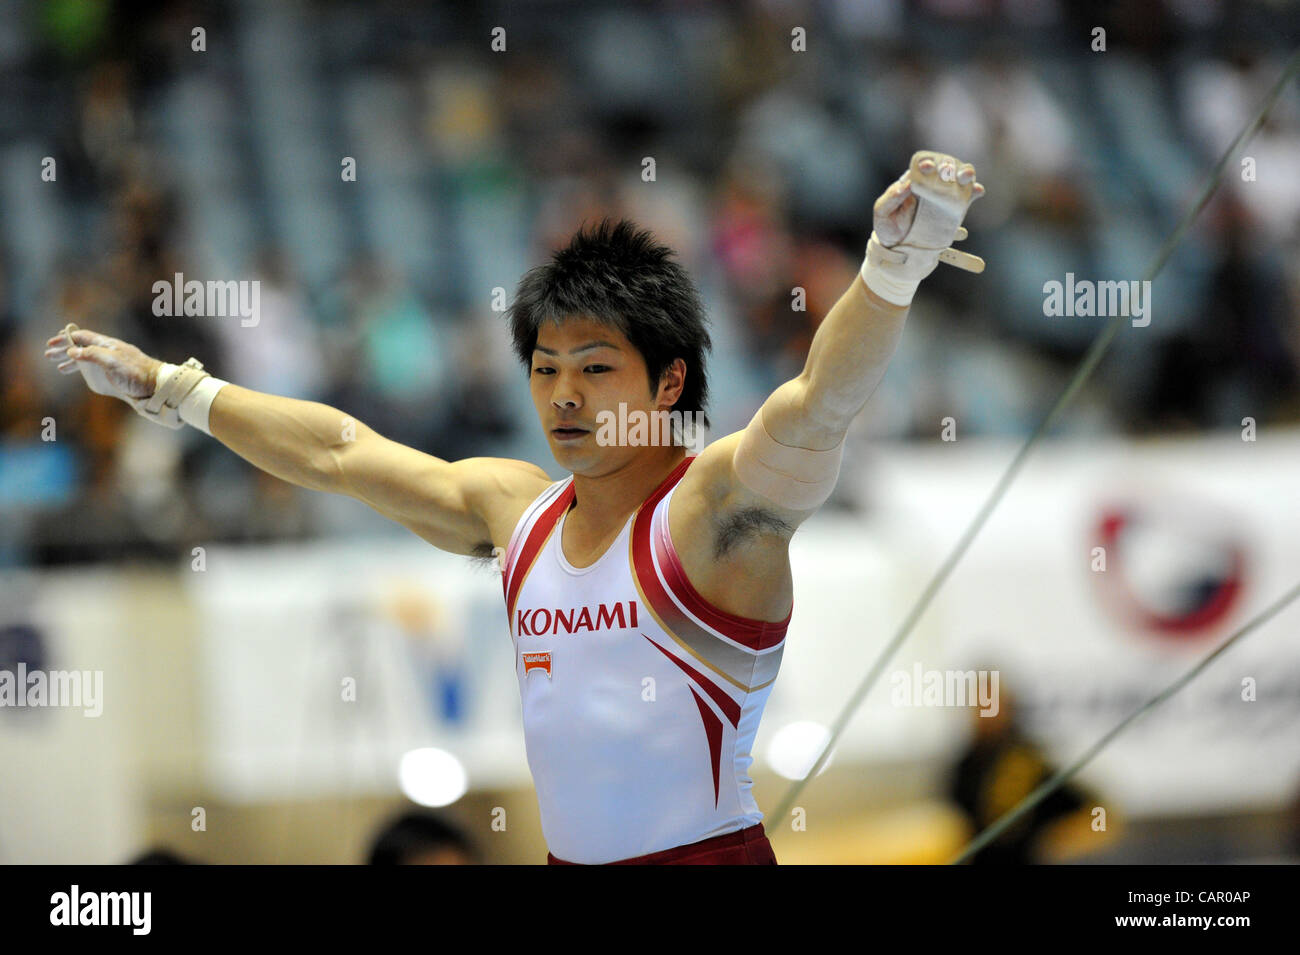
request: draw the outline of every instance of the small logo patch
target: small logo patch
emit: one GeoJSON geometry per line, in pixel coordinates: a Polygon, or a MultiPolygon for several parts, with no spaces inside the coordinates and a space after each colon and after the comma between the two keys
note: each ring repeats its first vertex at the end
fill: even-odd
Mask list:
{"type": "Polygon", "coordinates": [[[552,671],[551,651],[543,652],[525,652],[521,654],[524,663],[525,675],[534,670],[544,670],[548,678],[551,679],[552,671]]]}

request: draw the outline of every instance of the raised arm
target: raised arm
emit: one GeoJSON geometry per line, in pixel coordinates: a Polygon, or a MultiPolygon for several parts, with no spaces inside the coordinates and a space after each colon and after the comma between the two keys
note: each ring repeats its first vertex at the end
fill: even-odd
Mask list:
{"type": "MultiPolygon", "coordinates": [[[[313,490],[344,494],[363,502],[443,550],[470,556],[491,556],[493,546],[504,546],[519,511],[551,482],[543,470],[526,462],[495,458],[473,458],[452,463],[389,440],[361,422],[328,405],[259,392],[222,382],[197,414],[182,401],[179,417],[196,425],[256,467],[290,483],[313,490]]],[[[160,377],[175,369],[116,339],[89,330],[70,328],[49,339],[47,353],[65,374],[80,370],[93,391],[122,398],[147,417],[156,418],[144,404],[160,385],[160,377]]]]}
{"type": "Polygon", "coordinates": [[[984,266],[978,259],[948,249],[953,240],[966,237],[960,225],[969,204],[985,192],[975,180],[975,168],[943,154],[917,152],[908,171],[877,199],[874,209],[874,229],[863,268],[819,326],[800,376],[778,389],[763,406],[763,423],[775,441],[792,447],[819,450],[835,448],[882,379],[899,340],[917,284],[943,260],[977,271],[984,266]]]}
{"type": "Polygon", "coordinates": [[[705,450],[693,470],[701,493],[713,500],[715,510],[724,512],[760,508],[777,519],[769,523],[787,532],[811,515],[830,493],[837,477],[842,443],[850,425],[878,385],[897,346],[916,287],[942,260],[974,272],[983,270],[982,260],[950,248],[952,240],[966,237],[961,222],[970,203],[985,193],[971,166],[943,153],[917,152],[908,170],[877,199],[873,211],[873,230],[862,269],[819,326],[801,374],[777,388],[743,431],[724,437],[705,450]]]}
{"type": "Polygon", "coordinates": [[[803,369],[798,376],[777,388],[761,406],[762,424],[774,440],[783,445],[814,450],[831,450],[841,443],[853,419],[859,414],[883,377],[902,334],[909,307],[888,302],[867,287],[860,273],[828,312],[815,333],[803,369]]]}
{"type": "Polygon", "coordinates": [[[838,477],[845,433],[880,381],[897,344],[914,291],[941,260],[972,271],[982,271],[983,261],[950,248],[953,239],[966,237],[960,224],[971,201],[984,193],[971,166],[941,153],[917,152],[906,174],[883,193],[874,205],[874,227],[861,272],[820,324],[801,374],[777,388],[743,430],[722,437],[705,448],[682,478],[669,509],[670,531],[687,577],[704,598],[725,611],[775,623],[789,614],[794,594],[788,546],[795,531],[829,496],[838,477]]]}

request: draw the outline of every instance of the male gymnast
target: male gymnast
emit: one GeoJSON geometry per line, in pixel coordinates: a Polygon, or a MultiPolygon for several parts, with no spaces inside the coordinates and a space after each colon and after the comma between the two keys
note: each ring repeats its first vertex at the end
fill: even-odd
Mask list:
{"type": "Polygon", "coordinates": [[[531,396],[555,459],[571,476],[556,482],[531,462],[485,457],[446,461],[390,440],[331,406],[253,391],[212,377],[194,358],[179,366],[155,360],[123,341],[70,325],[46,343],[61,372],[80,371],[93,391],[122,399],[157,424],[198,427],[260,469],[301,487],[352,496],[445,551],[499,562],[521,697],[526,746],[551,864],[776,864],[747,771],[762,710],[775,680],[793,607],[789,539],[829,496],[838,476],[845,433],[882,378],[919,283],[942,261],[980,272],[981,260],[951,248],[970,203],[983,194],[973,167],[945,154],[923,151],[873,205],[873,229],[859,274],[819,325],[800,375],[776,388],[745,427],[688,456],[681,431],[673,441],[607,440],[599,426],[606,414],[660,422],[669,411],[703,414],[707,398],[706,352],[711,346],[698,293],[670,251],[626,221],[584,230],[521,280],[509,316],[515,351],[528,368],[531,396]]]}

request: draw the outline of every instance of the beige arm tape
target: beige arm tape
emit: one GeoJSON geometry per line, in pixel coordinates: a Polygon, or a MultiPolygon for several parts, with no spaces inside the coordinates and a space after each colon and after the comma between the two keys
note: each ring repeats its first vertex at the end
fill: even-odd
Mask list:
{"type": "Polygon", "coordinates": [[[200,380],[181,402],[177,409],[179,417],[185,422],[212,436],[209,423],[210,410],[216,395],[228,382],[209,375],[200,380]]]}
{"type": "Polygon", "coordinates": [[[744,431],[733,460],[737,478],[749,490],[781,506],[794,510],[809,510],[817,508],[829,497],[838,477],[844,444],[843,440],[833,449],[821,451],[786,446],[775,441],[763,425],[761,407],[744,431]]]}

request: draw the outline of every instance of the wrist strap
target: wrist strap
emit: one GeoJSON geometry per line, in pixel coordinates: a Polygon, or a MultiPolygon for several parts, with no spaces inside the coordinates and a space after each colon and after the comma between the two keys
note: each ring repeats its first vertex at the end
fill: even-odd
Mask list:
{"type": "Polygon", "coordinates": [[[914,280],[902,277],[898,274],[909,259],[908,253],[888,248],[881,244],[873,231],[869,240],[860,273],[867,287],[878,296],[886,301],[899,306],[909,306],[920,284],[920,279],[914,280]]]}
{"type": "Polygon", "coordinates": [[[164,362],[157,373],[154,393],[146,399],[128,399],[137,412],[155,422],[173,429],[180,429],[186,422],[209,434],[208,414],[215,395],[226,382],[213,378],[196,358],[191,357],[180,366],[164,362]]]}
{"type": "MultiPolygon", "coordinates": [[[[867,287],[884,300],[900,306],[909,306],[921,281],[932,272],[939,262],[943,262],[973,273],[981,273],[985,267],[984,259],[950,247],[941,250],[924,248],[903,244],[893,247],[886,247],[880,243],[873,230],[868,243],[866,253],[860,272],[867,287]]],[[[960,227],[956,230],[955,239],[960,240],[967,238],[967,229],[960,227]]]]}

